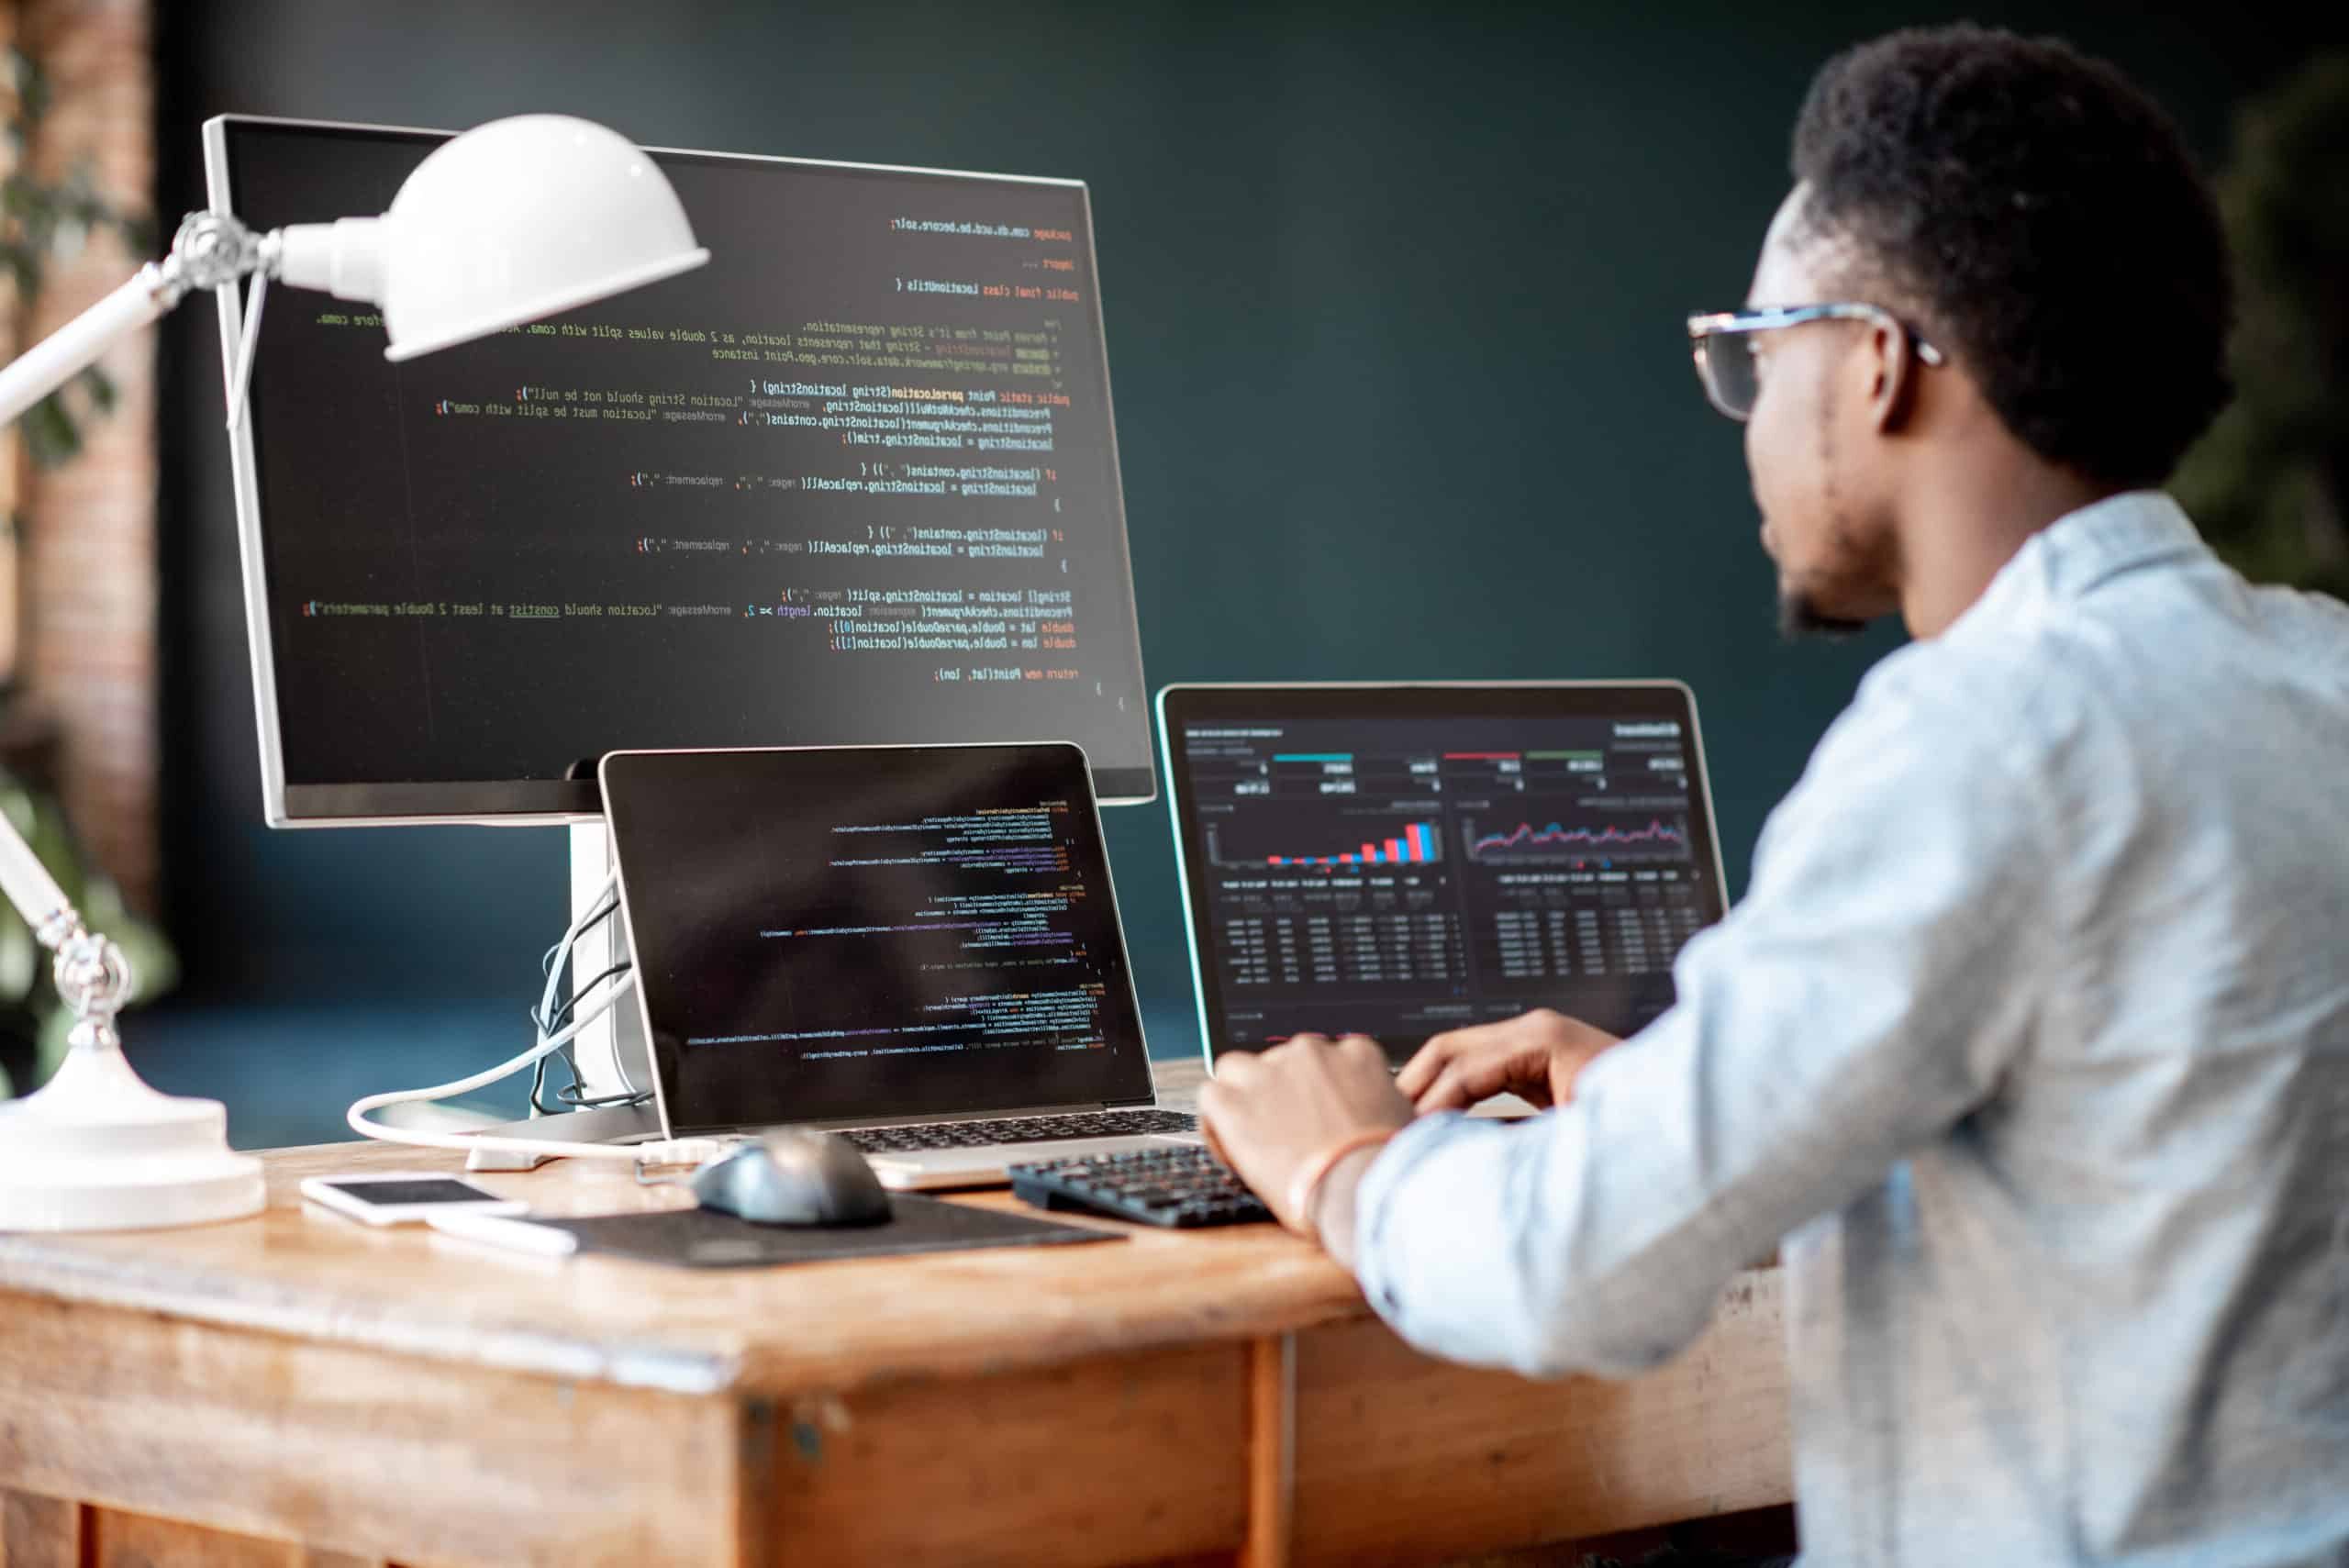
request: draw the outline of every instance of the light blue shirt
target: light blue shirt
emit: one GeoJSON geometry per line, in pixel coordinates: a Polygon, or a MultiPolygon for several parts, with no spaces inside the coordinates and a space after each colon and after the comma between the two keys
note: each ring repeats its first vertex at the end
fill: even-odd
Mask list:
{"type": "Polygon", "coordinates": [[[1372,1164],[1358,1197],[1359,1272],[1372,1304],[1404,1337],[1431,1353],[1536,1373],[1631,1373],[1671,1357],[1701,1331],[1728,1277],[1783,1240],[1798,1507],[1805,1566],[2122,1564],[2188,1568],[2349,1563],[2349,611],[2329,599],[2250,586],[2214,558],[2168,497],[2140,492],[2073,514],[2032,539],[1946,634],[1893,653],[1871,673],[1761,837],[1747,899],[1679,955],[1675,1008],[1585,1072],[1571,1106],[1515,1127],[1438,1115],[1415,1123],[1372,1164]]]}

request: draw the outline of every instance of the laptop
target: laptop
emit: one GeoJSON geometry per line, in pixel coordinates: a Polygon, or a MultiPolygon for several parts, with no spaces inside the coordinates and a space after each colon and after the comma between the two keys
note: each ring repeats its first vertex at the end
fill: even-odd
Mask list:
{"type": "Polygon", "coordinates": [[[1301,1032],[1369,1034],[1398,1067],[1433,1035],[1548,1006],[1621,1036],[1634,1032],[1673,1003],[1672,961],[1689,937],[1724,914],[1724,885],[1694,695],[1676,681],[1170,685],[1156,703],[1203,1038],[1210,1068],[1220,1053],[1260,1050],[1301,1032]]]}
{"type": "Polygon", "coordinates": [[[1085,755],[1074,744],[613,751],[599,766],[663,1137],[725,1136],[786,1123],[840,1131],[865,1151],[885,1185],[902,1190],[991,1184],[1019,1161],[1122,1152],[1199,1140],[1195,1118],[1157,1105],[1085,755]]]}

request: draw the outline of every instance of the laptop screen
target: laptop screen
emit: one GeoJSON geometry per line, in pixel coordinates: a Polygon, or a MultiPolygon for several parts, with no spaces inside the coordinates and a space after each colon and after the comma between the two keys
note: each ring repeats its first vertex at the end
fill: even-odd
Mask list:
{"type": "Polygon", "coordinates": [[[1724,897],[1692,699],[1677,684],[1167,688],[1160,712],[1208,1050],[1256,1050],[1300,1032],[1371,1034],[1398,1063],[1434,1034],[1545,1006],[1627,1036],[1671,1006],[1673,957],[1698,929],[1721,917],[1724,897]]]}
{"type": "Polygon", "coordinates": [[[601,775],[664,1118],[675,1135],[788,1122],[871,1120],[1149,1099],[1152,1083],[1084,752],[1072,744],[612,753],[601,775]]]}

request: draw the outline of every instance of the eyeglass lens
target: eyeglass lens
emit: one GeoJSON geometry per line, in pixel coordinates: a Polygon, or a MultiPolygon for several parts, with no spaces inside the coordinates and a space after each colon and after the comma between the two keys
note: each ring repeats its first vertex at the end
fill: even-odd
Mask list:
{"type": "Polygon", "coordinates": [[[1702,366],[1709,395],[1721,411],[1740,420],[1750,416],[1758,395],[1758,375],[1753,351],[1753,334],[1742,332],[1716,332],[1703,339],[1702,366]]]}

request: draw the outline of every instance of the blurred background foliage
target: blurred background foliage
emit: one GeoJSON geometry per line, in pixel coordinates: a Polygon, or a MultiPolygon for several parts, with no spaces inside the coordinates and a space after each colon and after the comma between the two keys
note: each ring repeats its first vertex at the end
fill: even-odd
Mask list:
{"type": "MultiPolygon", "coordinates": [[[[17,325],[28,320],[51,265],[72,258],[96,231],[113,229],[137,252],[151,244],[150,224],[106,201],[84,165],[44,175],[36,158],[41,126],[55,98],[48,73],[30,53],[13,46],[0,54],[0,130],[5,132],[8,166],[0,178],[0,280],[11,289],[10,315],[17,325]]],[[[28,841],[91,929],[115,940],[130,962],[141,999],[169,990],[178,974],[174,954],[158,927],[130,915],[116,884],[95,866],[75,836],[50,781],[0,764],[0,811],[28,841]]],[[[47,957],[17,911],[0,902],[0,1096],[39,1085],[61,1060],[72,1018],[55,992],[47,957]]],[[[94,366],[28,411],[0,444],[0,461],[50,470],[70,462],[82,450],[83,424],[114,410],[117,390],[103,370],[94,366]]],[[[1,517],[0,549],[14,550],[23,536],[24,517],[1,517]]],[[[0,697],[0,706],[17,710],[26,699],[13,684],[0,697]]],[[[28,490],[20,484],[9,488],[20,504],[28,490]]],[[[38,718],[16,728],[39,732],[38,718]]]]}
{"type": "MultiPolygon", "coordinates": [[[[117,230],[135,254],[152,248],[151,226],[144,217],[124,212],[104,199],[88,167],[76,166],[50,178],[36,168],[35,150],[54,95],[48,75],[39,61],[19,47],[0,53],[0,83],[8,94],[4,127],[9,155],[7,172],[0,177],[0,277],[13,283],[17,320],[26,319],[52,262],[71,259],[98,229],[117,230]]],[[[17,426],[26,454],[39,468],[56,467],[80,452],[82,417],[111,412],[116,400],[115,384],[95,364],[27,411],[17,426]]]]}
{"type": "Polygon", "coordinates": [[[2233,353],[2238,396],[2181,469],[2173,487],[2215,547],[2248,576],[2349,595],[2349,51],[2318,56],[2278,87],[2249,102],[2238,116],[2230,160],[2218,180],[2220,201],[2235,256],[2240,289],[2240,320],[2233,353]]]}

